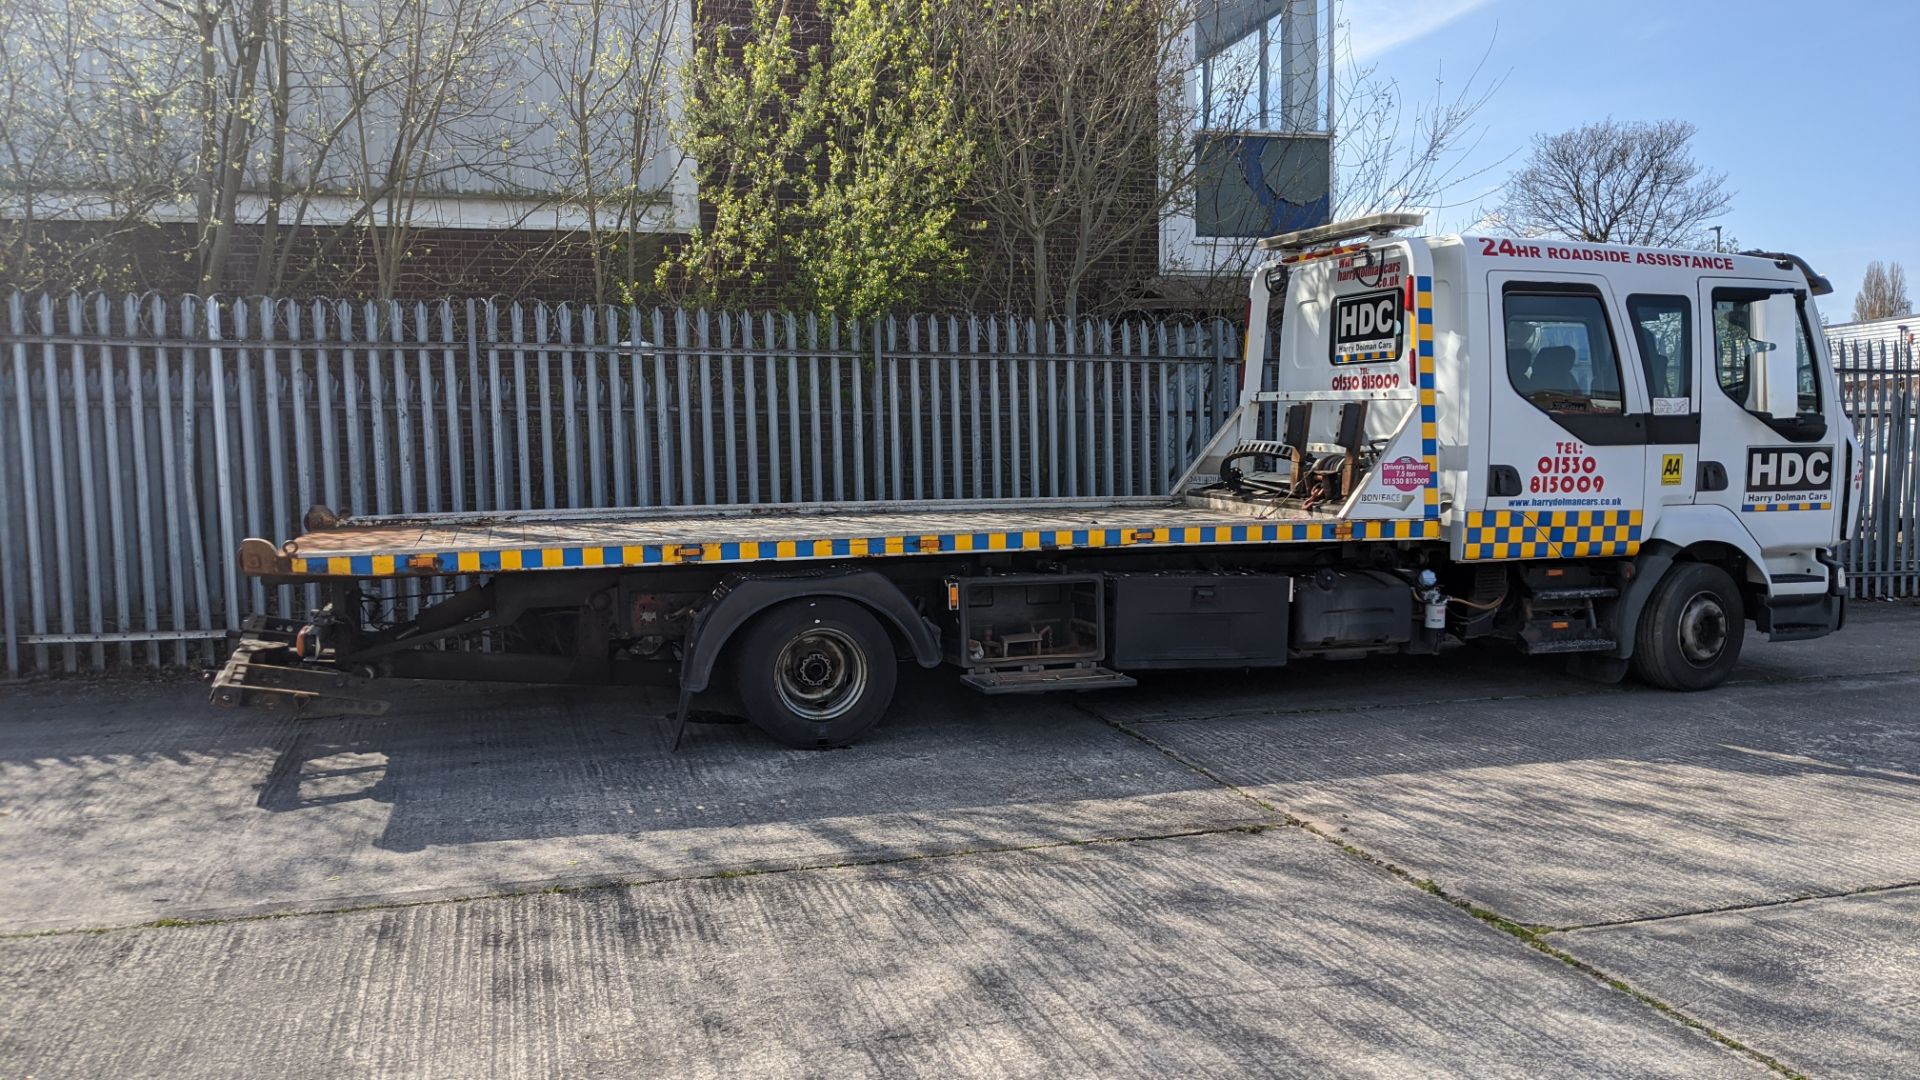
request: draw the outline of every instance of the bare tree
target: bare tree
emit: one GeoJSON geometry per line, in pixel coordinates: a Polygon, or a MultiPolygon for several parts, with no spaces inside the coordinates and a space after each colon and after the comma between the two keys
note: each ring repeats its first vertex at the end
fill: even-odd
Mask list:
{"type": "Polygon", "coordinates": [[[18,283],[131,284],[133,274],[125,256],[130,239],[150,231],[155,210],[179,201],[193,157],[190,141],[181,137],[179,120],[188,108],[195,50],[167,40],[164,28],[149,27],[140,9],[120,0],[25,0],[0,6],[0,87],[6,106],[0,122],[0,219],[6,220],[6,273],[18,283]],[[48,222],[79,217],[91,227],[58,240],[51,239],[48,222]]]}
{"type": "Polygon", "coordinates": [[[1431,208],[1444,191],[1481,179],[1505,162],[1506,157],[1478,165],[1471,164],[1482,133],[1477,117],[1502,87],[1504,78],[1489,76],[1485,67],[1492,50],[1492,43],[1464,79],[1452,84],[1443,69],[1436,70],[1429,95],[1410,97],[1397,79],[1373,65],[1349,65],[1341,71],[1334,128],[1340,143],[1333,218],[1340,219],[1382,213],[1431,208]]]}
{"type": "Polygon", "coordinates": [[[666,109],[675,32],[672,0],[582,0],[543,5],[536,13],[531,58],[547,96],[537,104],[551,134],[546,169],[552,193],[582,217],[583,228],[566,233],[568,240],[587,244],[597,300],[607,300],[616,284],[630,288],[638,279],[644,228],[666,201],[660,184],[653,182],[666,140],[666,109]]]}
{"type": "MultiPolygon", "coordinates": [[[[1029,295],[990,297],[1026,308],[1037,317],[1080,314],[1089,277],[1102,263],[1136,245],[1153,245],[1160,215],[1189,197],[1201,157],[1194,144],[1196,105],[1186,96],[1187,51],[1181,34],[1199,11],[1192,0],[1030,0],[981,6],[960,30],[958,85],[980,148],[968,198],[986,217],[987,241],[1008,281],[1024,282],[1029,295]]],[[[1245,126],[1240,117],[1208,118],[1215,128],[1245,126]]],[[[1247,94],[1222,93],[1221,101],[1245,100],[1247,94]]]]}
{"type": "Polygon", "coordinates": [[[344,140],[333,150],[339,169],[319,178],[323,190],[338,192],[346,207],[343,226],[364,232],[382,296],[392,296],[406,263],[411,260],[423,202],[429,198],[500,194],[510,188],[512,155],[530,125],[512,92],[519,83],[514,58],[527,6],[524,0],[394,0],[363,10],[347,4],[336,4],[331,73],[343,88],[344,140]]]}
{"type": "Polygon", "coordinates": [[[1898,261],[1888,265],[1876,260],[1868,264],[1861,287],[1854,302],[1853,317],[1854,321],[1867,321],[1913,314],[1913,307],[1907,292],[1904,268],[1898,261]]]}
{"type": "Polygon", "coordinates": [[[1579,240],[1650,246],[1703,246],[1707,223],[1727,213],[1731,200],[1723,174],[1706,171],[1692,159],[1688,146],[1696,128],[1686,121],[1627,122],[1610,119],[1560,134],[1535,136],[1530,159],[1507,183],[1502,214],[1509,223],[1526,234],[1556,236],[1579,240]]]}
{"type": "Polygon", "coordinates": [[[269,0],[196,0],[189,6],[157,0],[155,16],[181,18],[186,24],[179,36],[193,43],[196,67],[193,89],[200,132],[192,174],[196,227],[195,260],[200,291],[210,292],[219,288],[238,218],[238,204],[249,169],[256,117],[256,94],[268,42],[285,30],[274,22],[277,10],[269,0]]]}
{"type": "MultiPolygon", "coordinates": [[[[261,292],[298,288],[321,271],[371,263],[377,293],[390,296],[419,255],[418,230],[439,212],[484,200],[497,224],[502,208],[525,220],[586,220],[577,234],[556,233],[555,247],[578,237],[624,236],[629,261],[660,202],[669,31],[677,26],[675,0],[18,0],[0,6],[0,246],[7,276],[16,282],[136,285],[135,252],[172,250],[202,291],[227,287],[237,234],[259,236],[250,285],[261,292]],[[54,219],[78,224],[50,231],[54,219]]],[[[596,281],[612,277],[604,257],[615,246],[598,239],[591,245],[596,281]]]]}
{"type": "MultiPolygon", "coordinates": [[[[1203,0],[1031,0],[982,6],[959,28],[960,86],[981,150],[968,196],[982,217],[981,243],[991,254],[976,300],[1022,307],[1039,316],[1078,313],[1087,306],[1089,280],[1164,242],[1157,227],[1164,219],[1195,216],[1223,159],[1237,164],[1244,134],[1323,134],[1325,102],[1315,65],[1301,86],[1268,86],[1255,59],[1229,48],[1205,68],[1206,91],[1197,93],[1198,24],[1243,13],[1203,0]],[[1026,295],[997,291],[1002,283],[1015,283],[1026,295]]],[[[1484,74],[1485,57],[1456,87],[1437,74],[1431,97],[1409,95],[1399,82],[1370,65],[1343,64],[1336,74],[1331,212],[1335,217],[1427,206],[1443,191],[1484,171],[1467,165],[1479,132],[1474,118],[1500,86],[1484,74]]],[[[1181,265],[1178,252],[1161,252],[1160,263],[1176,270],[1184,295],[1204,305],[1243,290],[1246,264],[1255,257],[1254,240],[1220,237],[1203,265],[1181,265]]],[[[1297,49],[1297,35],[1318,35],[1315,7],[1285,4],[1268,13],[1283,30],[1272,44],[1297,49]]],[[[1108,307],[1127,302],[1129,281],[1107,281],[1108,307]]]]}
{"type": "Polygon", "coordinates": [[[257,96],[270,50],[285,37],[273,0],[45,0],[9,9],[7,70],[39,83],[41,100],[9,109],[9,149],[16,177],[14,218],[29,235],[40,203],[62,216],[89,220],[103,264],[87,269],[71,258],[64,272],[74,283],[113,274],[111,244],[162,219],[191,223],[191,250],[185,254],[200,289],[216,289],[230,251],[260,119],[257,96]]]}

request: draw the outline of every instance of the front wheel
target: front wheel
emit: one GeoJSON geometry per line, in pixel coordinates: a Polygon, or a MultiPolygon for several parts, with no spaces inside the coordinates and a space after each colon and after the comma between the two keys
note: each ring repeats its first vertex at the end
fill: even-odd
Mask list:
{"type": "Polygon", "coordinates": [[[1675,565],[1656,586],[1638,625],[1632,665],[1643,680],[1665,689],[1690,691],[1709,689],[1725,681],[1740,656],[1745,630],[1745,615],[1741,595],[1730,575],[1712,564],[1685,562],[1675,565]]]}
{"type": "Polygon", "coordinates": [[[751,722],[773,738],[795,749],[824,749],[848,745],[880,720],[894,695],[898,664],[891,639],[874,615],[859,604],[841,598],[801,599],[779,605],[759,617],[745,632],[736,655],[739,692],[751,722]]]}

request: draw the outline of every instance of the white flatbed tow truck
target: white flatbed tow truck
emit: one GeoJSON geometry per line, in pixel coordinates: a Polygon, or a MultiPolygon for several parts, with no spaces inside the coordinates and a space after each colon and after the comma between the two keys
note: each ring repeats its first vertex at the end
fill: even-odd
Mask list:
{"type": "Polygon", "coordinates": [[[1566,654],[1577,672],[1599,679],[1638,675],[1668,689],[1707,689],[1727,678],[1749,623],[1775,640],[1826,635],[1844,623],[1845,575],[1835,556],[1858,495],[1857,449],[1839,402],[1812,298],[1831,290],[1797,257],[1716,254],[1468,236],[1400,237],[1417,217],[1383,214],[1262,241],[1272,257],[1253,273],[1244,383],[1238,406],[1170,497],[767,506],[343,518],[316,507],[294,541],[245,540],[240,569],[270,581],[319,583],[327,600],[301,620],[253,619],[214,684],[215,703],[380,710],[352,686],[365,676],[677,685],[677,725],[711,695],[791,747],[846,745],[885,715],[901,661],[954,666],[965,684],[990,694],[1125,686],[1146,669],[1277,667],[1303,658],[1439,652],[1448,640],[1507,639],[1523,654],[1566,654]],[[373,623],[364,584],[409,576],[475,581],[405,621],[373,623]]]}

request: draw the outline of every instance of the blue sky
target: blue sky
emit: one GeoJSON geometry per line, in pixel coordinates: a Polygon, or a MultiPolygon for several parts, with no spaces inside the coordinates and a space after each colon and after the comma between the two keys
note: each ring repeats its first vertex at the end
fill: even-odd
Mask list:
{"type": "Polygon", "coordinates": [[[1836,293],[1820,302],[1831,322],[1847,321],[1866,264],[1871,258],[1905,263],[1912,292],[1920,283],[1920,3],[1903,0],[1835,0],[1815,6],[1783,0],[1340,0],[1339,17],[1356,58],[1395,78],[1411,100],[1430,96],[1436,71],[1456,87],[1492,45],[1484,75],[1505,81],[1477,118],[1482,130],[1467,171],[1498,165],[1483,178],[1452,188],[1435,224],[1448,232],[1472,225],[1477,207],[1497,201],[1497,185],[1519,164],[1534,133],[1562,131],[1609,115],[1622,120],[1684,119],[1696,124],[1695,160],[1726,175],[1735,197],[1723,224],[1745,246],[1797,252],[1833,281],[1836,293]]]}

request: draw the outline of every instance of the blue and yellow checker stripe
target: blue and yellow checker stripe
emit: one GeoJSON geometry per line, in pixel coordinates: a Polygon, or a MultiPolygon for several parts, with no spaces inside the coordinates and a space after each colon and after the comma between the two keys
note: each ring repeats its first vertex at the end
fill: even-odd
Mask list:
{"type": "Polygon", "coordinates": [[[1347,354],[1336,354],[1333,360],[1334,365],[1344,365],[1379,362],[1395,360],[1399,358],[1395,353],[1385,350],[1375,350],[1366,352],[1347,354]]]}
{"type": "Polygon", "coordinates": [[[1642,539],[1643,511],[1635,510],[1522,512],[1514,510],[1472,512],[1467,515],[1464,550],[1465,561],[1492,561],[1634,555],[1642,539]]]}
{"type": "Polygon", "coordinates": [[[1832,509],[1832,503],[1828,501],[1802,501],[1797,502],[1747,503],[1741,508],[1743,512],[1808,511],[1823,511],[1832,509]]]}
{"type": "Polygon", "coordinates": [[[852,538],[662,544],[527,547],[418,553],[289,558],[289,573],[301,576],[373,578],[403,574],[456,574],[580,568],[698,565],[999,551],[1021,552],[1153,546],[1220,545],[1351,540],[1440,539],[1439,523],[1412,519],[1328,521],[1191,526],[900,534],[852,538]]]}
{"type": "Polygon", "coordinates": [[[1442,526],[1438,520],[1401,518],[1397,519],[1357,519],[1347,523],[1350,527],[1342,531],[1341,539],[1364,540],[1437,540],[1443,538],[1442,526]]]}
{"type": "Polygon", "coordinates": [[[1440,515],[1440,499],[1437,442],[1437,410],[1434,359],[1434,323],[1432,307],[1432,276],[1421,275],[1412,279],[1415,290],[1416,375],[1422,458],[1429,472],[1429,480],[1423,494],[1425,519],[1437,520],[1440,515]]]}

